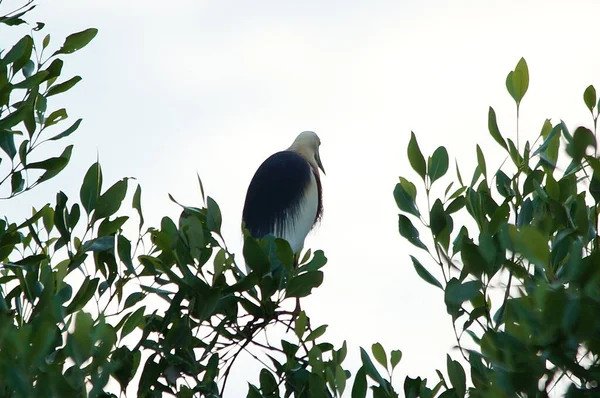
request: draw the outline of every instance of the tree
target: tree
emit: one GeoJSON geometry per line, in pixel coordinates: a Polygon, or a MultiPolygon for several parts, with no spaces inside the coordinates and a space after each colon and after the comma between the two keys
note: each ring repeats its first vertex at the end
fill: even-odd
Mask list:
{"type": "MultiPolygon", "coordinates": [[[[519,107],[528,89],[529,75],[526,61],[522,58],[506,78],[506,88],[516,103],[517,119],[516,142],[499,131],[494,109],[489,107],[488,124],[490,134],[507,154],[508,164],[489,174],[482,150],[476,145],[477,166],[470,180],[464,183],[457,165],[456,172],[459,187],[453,191],[451,182],[445,190],[443,198],[431,198],[431,188],[449,169],[448,152],[441,146],[426,161],[413,134],[408,146],[409,162],[422,181],[427,201],[426,211],[417,206],[417,190],[414,184],[402,177],[393,192],[401,213],[399,217],[399,233],[415,246],[429,253],[437,266],[430,271],[411,255],[415,271],[428,283],[443,290],[448,314],[452,317],[458,347],[469,366],[473,387],[468,388],[469,397],[522,396],[547,396],[561,380],[568,386],[567,396],[594,396],[598,394],[600,326],[599,312],[600,262],[598,223],[600,192],[600,163],[597,158],[597,127],[599,103],[593,86],[587,87],[583,95],[584,102],[591,114],[593,130],[580,126],[571,134],[564,121],[555,124],[546,119],[536,140],[519,145],[519,107]],[[425,245],[409,216],[427,228],[431,244],[425,245]],[[470,218],[475,228],[455,227],[455,220],[462,222],[470,218]],[[472,349],[462,347],[468,334],[472,349]],[[494,287],[502,294],[491,294],[494,287]],[[433,273],[443,276],[441,282],[433,273]]],[[[465,396],[465,374],[461,365],[448,359],[448,373],[454,392],[451,396],[465,396]]]]}
{"type": "MultiPolygon", "coordinates": [[[[22,221],[0,220],[0,395],[8,397],[54,396],[116,396],[121,392],[143,396],[226,396],[231,367],[242,352],[251,352],[260,367],[258,385],[249,385],[247,397],[331,397],[345,395],[364,398],[370,388],[374,397],[397,397],[391,378],[402,357],[400,350],[387,351],[378,343],[359,351],[363,366],[354,373],[343,367],[348,349],[345,342],[339,348],[324,339],[327,325],[312,325],[305,311],[297,315],[285,309],[286,302],[308,295],[322,283],[327,259],[322,251],[308,252],[296,269],[288,242],[270,236],[258,241],[246,235],[242,254],[248,269],[243,272],[234,253],[230,252],[221,234],[221,212],[215,200],[205,194],[199,177],[202,205],[183,206],[179,220],[163,218],[159,227],[145,227],[140,186],[126,177],[105,188],[100,163],[90,165],[75,201],[59,191],[54,202],[32,209],[32,216],[22,221]],[[292,322],[293,330],[277,343],[264,337],[274,328],[292,322]],[[123,227],[134,224],[138,236],[127,237],[123,227]],[[130,193],[131,208],[122,205],[130,193]]],[[[597,387],[597,248],[598,160],[586,151],[595,145],[598,114],[595,91],[590,85],[583,97],[594,119],[594,132],[581,126],[571,136],[564,123],[545,122],[538,143],[520,145],[499,134],[494,111],[490,107],[489,122],[491,136],[507,151],[513,166],[488,177],[484,156],[477,146],[478,166],[469,185],[465,185],[457,168],[458,189],[448,186],[443,199],[433,199],[431,188],[449,169],[449,155],[442,146],[425,162],[414,133],[408,146],[409,162],[423,181],[427,205],[417,201],[417,187],[403,177],[393,192],[402,214],[399,219],[399,233],[415,246],[428,252],[437,267],[429,270],[413,255],[415,271],[428,283],[443,289],[463,359],[470,363],[470,383],[461,364],[448,356],[447,378],[438,370],[440,380],[433,386],[420,377],[404,379],[405,397],[428,397],[534,395],[551,388],[564,374],[570,379],[572,396],[597,387]],[[557,162],[560,145],[565,145],[571,162],[559,179],[557,162]],[[457,213],[473,219],[477,228],[453,228],[457,213]],[[424,244],[414,220],[430,232],[430,245],[424,244]],[[497,284],[504,293],[498,301],[489,291],[497,284]],[[464,332],[472,338],[472,348],[465,348],[464,332]]],[[[80,127],[80,119],[64,130],[56,130],[68,115],[65,109],[51,111],[52,97],[73,88],[81,77],[61,78],[63,58],[89,44],[98,32],[92,28],[68,36],[60,47],[51,53],[50,35],[41,36],[44,24],[39,22],[30,33],[0,53],[0,188],[8,201],[59,174],[68,164],[73,146],[65,146],[59,156],[38,160],[38,147],[62,143],[80,127]]],[[[518,107],[528,87],[528,69],[523,59],[508,76],[507,87],[518,107]]],[[[27,14],[36,4],[28,0],[21,8],[0,17],[6,28],[25,25],[27,14]]]]}

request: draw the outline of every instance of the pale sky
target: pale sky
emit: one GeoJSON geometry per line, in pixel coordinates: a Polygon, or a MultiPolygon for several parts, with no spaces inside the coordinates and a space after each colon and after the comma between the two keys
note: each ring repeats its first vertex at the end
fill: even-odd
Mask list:
{"type": "MultiPolygon", "coordinates": [[[[436,384],[435,368],[445,369],[447,351],[458,359],[450,320],[441,291],[423,282],[415,273],[408,254],[415,255],[437,275],[424,253],[404,242],[397,232],[397,209],[392,194],[398,175],[419,183],[406,158],[406,145],[413,129],[426,156],[439,145],[447,146],[452,165],[457,157],[463,176],[471,176],[475,162],[475,144],[481,145],[491,171],[504,159],[504,153],[487,133],[487,111],[490,104],[496,111],[502,133],[514,137],[515,107],[505,88],[505,77],[522,56],[529,62],[530,88],[522,103],[521,140],[537,136],[545,118],[564,119],[569,127],[592,123],[581,96],[590,83],[600,89],[600,55],[598,51],[600,2],[596,1],[329,1],[192,1],[56,0],[42,1],[31,20],[45,20],[56,49],[66,35],[92,26],[100,31],[90,46],[66,59],[63,75],[81,74],[84,80],[50,106],[66,106],[72,122],[81,116],[85,120],[71,140],[75,148],[70,166],[57,178],[3,206],[19,217],[53,199],[59,189],[76,199],[84,173],[99,154],[107,185],[124,176],[136,177],[141,184],[147,225],[157,225],[164,214],[176,218],[181,210],[167,198],[168,192],[185,205],[200,205],[196,171],[202,177],[206,192],[218,202],[224,216],[224,232],[229,246],[241,256],[239,226],[246,188],[256,168],[269,154],[288,147],[299,132],[312,129],[322,138],[321,156],[327,175],[323,180],[325,210],[321,226],[306,240],[305,248],[323,249],[328,259],[323,286],[302,302],[314,325],[329,324],[325,339],[339,346],[345,338],[350,346],[346,366],[354,375],[360,364],[358,347],[381,342],[387,350],[401,349],[404,354],[394,382],[400,392],[405,375],[426,377],[436,384]]],[[[243,360],[237,367],[226,397],[246,396],[247,380],[255,380],[259,370],[243,360]]],[[[454,176],[453,166],[449,175],[436,184],[442,190],[454,176]]]]}

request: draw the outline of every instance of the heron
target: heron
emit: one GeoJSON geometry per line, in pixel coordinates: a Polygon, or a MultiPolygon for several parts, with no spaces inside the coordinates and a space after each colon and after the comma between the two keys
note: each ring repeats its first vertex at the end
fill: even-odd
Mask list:
{"type": "MultiPolygon", "coordinates": [[[[299,256],[304,246],[305,238],[321,218],[323,211],[321,178],[319,170],[326,174],[319,155],[320,139],[314,131],[303,131],[296,138],[288,149],[274,153],[261,164],[252,178],[248,188],[242,215],[243,224],[253,238],[259,239],[268,234],[287,240],[294,254],[294,268],[298,265],[299,256]]],[[[295,312],[299,310],[299,300],[297,300],[295,312]]]]}

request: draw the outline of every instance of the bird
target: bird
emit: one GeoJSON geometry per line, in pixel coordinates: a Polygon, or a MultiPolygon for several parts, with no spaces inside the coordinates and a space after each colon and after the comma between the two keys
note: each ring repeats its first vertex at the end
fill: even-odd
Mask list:
{"type": "Polygon", "coordinates": [[[259,167],[252,178],[247,190],[242,216],[242,228],[246,228],[252,237],[259,239],[269,234],[287,240],[294,254],[294,266],[297,266],[300,253],[304,246],[305,238],[322,217],[323,211],[323,194],[320,175],[320,171],[325,175],[319,152],[321,141],[314,131],[303,131],[298,135],[289,148],[275,153],[267,158],[259,167]]]}

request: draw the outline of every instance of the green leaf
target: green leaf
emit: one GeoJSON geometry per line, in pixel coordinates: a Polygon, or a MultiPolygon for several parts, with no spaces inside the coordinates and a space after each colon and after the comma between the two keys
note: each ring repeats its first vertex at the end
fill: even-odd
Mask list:
{"type": "Polygon", "coordinates": [[[117,239],[117,246],[119,258],[122,263],[126,265],[127,270],[131,275],[135,275],[135,268],[134,268],[131,256],[131,243],[124,235],[119,235],[117,239]]]}
{"type": "Polygon", "coordinates": [[[388,365],[387,364],[387,356],[385,351],[383,347],[380,343],[374,343],[372,346],[372,353],[377,362],[387,369],[388,365]]]}
{"type": "Polygon", "coordinates": [[[460,306],[463,302],[468,301],[474,299],[478,295],[481,288],[481,282],[477,281],[469,281],[462,284],[455,278],[452,278],[448,283],[446,287],[445,294],[445,299],[446,303],[456,304],[460,306]]]}
{"type": "Polygon", "coordinates": [[[4,151],[10,158],[12,161],[17,153],[15,145],[14,138],[15,132],[8,130],[0,130],[0,146],[4,151]]]}
{"type": "Polygon", "coordinates": [[[466,376],[464,370],[458,361],[452,360],[448,354],[447,356],[447,363],[448,375],[452,385],[454,388],[459,398],[463,398],[465,396],[466,388],[466,376]]]}
{"type": "Polygon", "coordinates": [[[411,243],[416,246],[425,250],[426,250],[426,246],[423,243],[419,238],[419,233],[417,229],[413,225],[411,221],[404,215],[400,214],[399,217],[399,231],[401,235],[411,243]]]}
{"type": "Polygon", "coordinates": [[[488,117],[488,129],[490,134],[498,144],[500,144],[503,148],[507,150],[508,148],[505,141],[502,136],[499,130],[497,123],[496,114],[493,108],[489,106],[488,117]]]}
{"type": "Polygon", "coordinates": [[[77,84],[77,83],[83,79],[79,76],[74,76],[74,77],[62,83],[53,86],[48,89],[46,96],[49,97],[53,95],[59,94],[67,91],[77,84]]]}
{"type": "Polygon", "coordinates": [[[508,233],[516,251],[520,253],[533,263],[545,269],[549,260],[549,253],[548,240],[537,228],[530,226],[523,226],[519,231],[513,226],[509,226],[508,233]]]}
{"type": "Polygon", "coordinates": [[[142,214],[141,203],[141,187],[142,186],[138,185],[135,192],[133,197],[132,206],[137,212],[140,219],[139,226],[140,231],[144,223],[143,212],[142,214]]]}
{"type": "Polygon", "coordinates": [[[416,258],[411,255],[411,260],[412,258],[413,265],[418,275],[426,282],[443,290],[443,288],[441,284],[430,272],[426,270],[423,266],[416,258]]]}
{"type": "Polygon", "coordinates": [[[407,152],[409,161],[414,171],[416,171],[424,181],[426,172],[426,165],[425,160],[421,151],[418,145],[414,132],[411,132],[411,138],[409,142],[407,152]]]}
{"type": "MultiPolygon", "coordinates": [[[[28,61],[30,55],[27,55],[28,51],[31,53],[31,45],[33,41],[30,35],[26,35],[19,40],[6,54],[3,58],[2,61],[3,64],[7,65],[16,61],[25,57],[28,61]]],[[[19,70],[15,70],[13,74],[14,75],[19,70]]]]}
{"type": "Polygon", "coordinates": [[[221,213],[218,204],[209,196],[207,199],[207,226],[211,231],[215,232],[220,233],[221,224],[222,222],[221,213]]]}
{"type": "Polygon", "coordinates": [[[83,48],[96,36],[98,30],[94,28],[89,28],[89,29],[69,35],[60,49],[56,51],[53,55],[64,54],[70,54],[83,48]]]}
{"type": "Polygon", "coordinates": [[[445,147],[441,146],[436,149],[430,159],[429,169],[428,172],[431,184],[432,184],[438,179],[445,175],[447,171],[449,166],[449,162],[448,153],[445,147]]]}
{"type": "Polygon", "coordinates": [[[60,173],[67,165],[70,159],[73,147],[73,145],[68,145],[65,149],[62,154],[58,157],[50,158],[40,162],[29,163],[25,168],[30,169],[42,169],[47,170],[38,178],[38,183],[49,180],[60,173]]]}
{"type": "Polygon", "coordinates": [[[270,271],[270,263],[267,254],[263,250],[255,239],[250,236],[247,236],[244,241],[243,251],[243,255],[247,266],[260,277],[270,271]]]}
{"type": "Polygon", "coordinates": [[[109,217],[119,210],[123,200],[125,198],[127,190],[127,178],[124,178],[113,185],[103,194],[97,200],[94,212],[93,218],[94,222],[103,218],[109,217]]]}
{"type": "Polygon", "coordinates": [[[376,369],[374,365],[366,351],[361,347],[360,352],[361,360],[366,374],[379,384],[383,384],[384,380],[376,369]]]}
{"type": "Polygon", "coordinates": [[[66,109],[62,108],[53,112],[45,119],[44,124],[45,127],[49,127],[67,118],[68,118],[68,113],[67,115],[66,109]]]}
{"type": "Polygon", "coordinates": [[[417,192],[416,188],[414,184],[408,180],[402,177],[399,177],[400,183],[401,185],[408,194],[412,199],[412,200],[416,200],[417,192]]]}
{"type": "Polygon", "coordinates": [[[343,369],[340,365],[337,365],[335,371],[335,379],[338,391],[340,396],[342,396],[346,386],[346,382],[348,378],[345,371],[343,369]]]}
{"type": "Polygon", "coordinates": [[[93,296],[95,292],[99,282],[99,278],[95,278],[90,280],[89,276],[87,276],[75,296],[69,304],[65,310],[67,314],[73,313],[83,308],[93,296]]]}
{"type": "Polygon", "coordinates": [[[17,171],[12,173],[11,180],[11,192],[13,195],[20,192],[24,189],[25,182],[22,176],[21,172],[17,171]]]}
{"type": "Polygon", "coordinates": [[[447,206],[446,210],[446,214],[451,214],[461,209],[465,206],[466,202],[466,201],[465,197],[461,195],[457,197],[447,206]]]}
{"type": "Polygon", "coordinates": [[[596,91],[593,85],[589,85],[584,92],[583,97],[585,103],[589,110],[593,113],[593,110],[596,104],[596,91]]]}
{"type": "Polygon", "coordinates": [[[310,294],[312,289],[318,287],[322,284],[323,280],[323,271],[311,271],[292,278],[288,282],[286,292],[286,297],[305,297],[310,294]]]}
{"type": "Polygon", "coordinates": [[[126,298],[125,303],[123,309],[126,309],[136,304],[140,301],[145,297],[145,293],[141,292],[133,292],[126,298]]]}
{"type": "Polygon", "coordinates": [[[585,127],[578,127],[574,133],[572,142],[567,145],[567,152],[573,159],[576,163],[580,160],[585,156],[585,152],[588,146],[593,146],[591,147],[596,148],[596,140],[593,132],[585,127]]]}
{"type": "Polygon", "coordinates": [[[529,78],[528,67],[526,62],[524,58],[521,58],[517,64],[514,70],[509,73],[506,80],[506,86],[508,91],[515,101],[518,107],[522,99],[526,93],[528,89],[529,83],[529,78]]]}
{"type": "Polygon", "coordinates": [[[72,125],[61,133],[57,134],[57,135],[50,138],[48,139],[53,141],[58,140],[64,138],[70,135],[77,130],[82,121],[82,119],[78,119],[77,121],[72,124],[74,125],[72,125]]]}
{"type": "Polygon", "coordinates": [[[327,259],[324,254],[323,250],[318,250],[314,253],[313,257],[310,262],[300,267],[298,270],[300,272],[317,270],[321,268],[327,263],[327,259]]]}
{"type": "Polygon", "coordinates": [[[304,311],[300,311],[299,315],[296,317],[295,324],[295,333],[298,338],[301,339],[305,332],[308,321],[306,314],[304,311]]]}
{"type": "Polygon", "coordinates": [[[479,168],[483,175],[486,180],[487,178],[487,172],[485,158],[479,145],[476,145],[477,160],[479,168]]]}
{"type": "Polygon", "coordinates": [[[274,393],[278,392],[278,385],[274,377],[271,372],[264,368],[260,371],[260,375],[259,377],[261,389],[264,395],[268,396],[274,393]]]}
{"type": "Polygon", "coordinates": [[[80,199],[82,204],[88,215],[94,210],[102,188],[102,172],[100,164],[96,161],[87,171],[80,189],[80,199]]]}
{"type": "Polygon", "coordinates": [[[393,194],[399,209],[419,217],[420,215],[419,211],[416,206],[414,198],[405,188],[401,183],[397,183],[395,188],[393,194]]]}
{"type": "Polygon", "coordinates": [[[309,334],[304,341],[309,342],[309,341],[313,341],[320,337],[325,333],[328,326],[329,325],[321,325],[309,334]]]}
{"type": "Polygon", "coordinates": [[[100,225],[98,229],[98,236],[102,236],[111,235],[115,233],[120,230],[129,217],[127,216],[121,216],[114,219],[113,221],[108,218],[104,219],[100,225]]]}
{"type": "Polygon", "coordinates": [[[96,238],[85,242],[82,246],[83,252],[92,251],[96,252],[103,251],[110,251],[114,249],[114,236],[101,236],[103,237],[96,238]]]}
{"type": "Polygon", "coordinates": [[[397,365],[398,365],[402,358],[402,352],[399,350],[392,350],[391,353],[391,357],[390,362],[391,360],[391,366],[393,370],[397,365]]]}
{"type": "Polygon", "coordinates": [[[138,326],[142,325],[144,316],[145,306],[141,306],[143,307],[138,308],[134,313],[129,316],[123,327],[121,331],[121,339],[122,339],[133,331],[138,326]]]}
{"type": "Polygon", "coordinates": [[[363,365],[356,374],[353,385],[351,393],[351,398],[365,398],[367,391],[367,386],[366,373],[363,365]]]}

